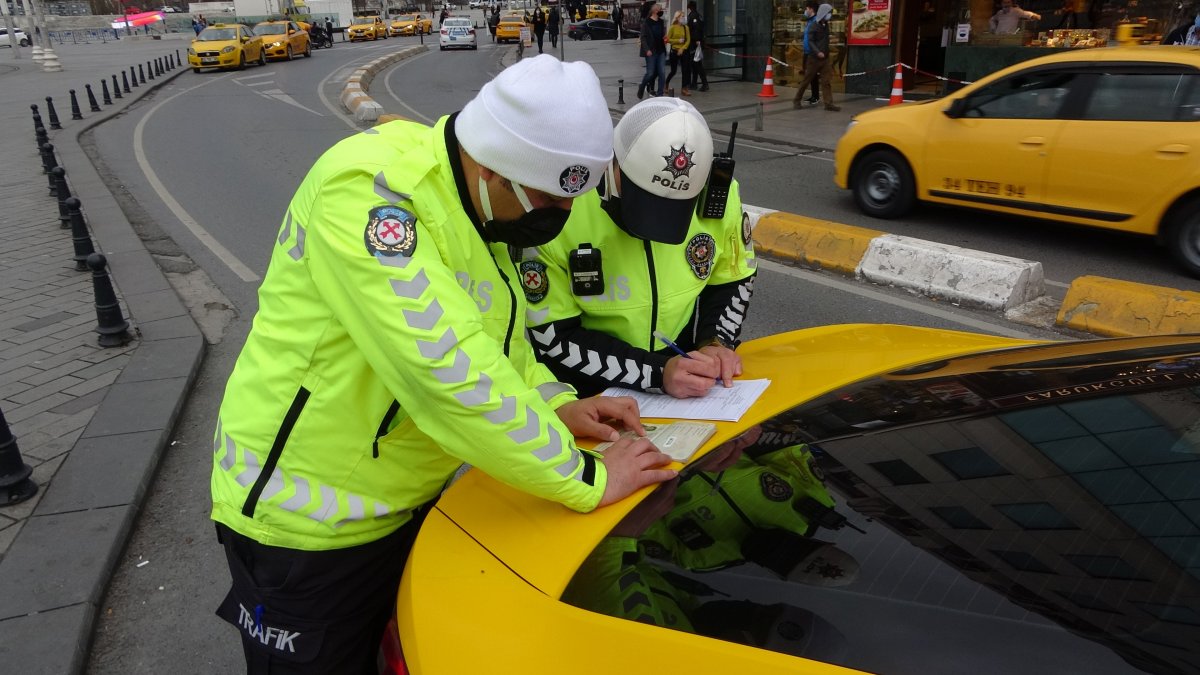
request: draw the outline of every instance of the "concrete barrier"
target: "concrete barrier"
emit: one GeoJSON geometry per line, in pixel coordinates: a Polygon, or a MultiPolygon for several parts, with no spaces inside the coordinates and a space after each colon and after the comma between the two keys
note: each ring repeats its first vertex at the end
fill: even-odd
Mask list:
{"type": "MultiPolygon", "coordinates": [[[[855,273],[871,241],[884,234],[883,232],[782,212],[767,212],[758,217],[753,232],[753,238],[759,251],[768,255],[824,269],[829,269],[848,274],[855,273]]],[[[745,207],[747,214],[754,207],[745,207]]]]}
{"type": "Polygon", "coordinates": [[[408,58],[427,49],[427,47],[414,45],[399,50],[374,60],[353,72],[344,85],[340,98],[343,107],[359,122],[376,122],[384,112],[383,106],[373,100],[369,95],[368,89],[376,73],[398,61],[408,58]]]}
{"type": "Polygon", "coordinates": [[[1200,293],[1094,276],[1084,276],[1074,280],[1068,290],[1057,316],[1057,324],[1098,335],[1117,336],[1194,333],[1200,331],[1200,293]]]}
{"type": "Polygon", "coordinates": [[[889,234],[873,239],[857,271],[862,277],[872,282],[914,289],[926,295],[947,300],[964,306],[998,310],[1010,309],[1044,295],[1044,277],[1041,263],[917,239],[889,234]]]}

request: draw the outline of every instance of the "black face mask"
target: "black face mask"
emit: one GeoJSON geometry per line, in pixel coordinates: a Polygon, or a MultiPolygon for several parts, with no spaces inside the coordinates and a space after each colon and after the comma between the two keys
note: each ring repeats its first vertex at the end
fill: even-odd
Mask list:
{"type": "Polygon", "coordinates": [[[483,224],[485,237],[492,242],[499,242],[520,248],[537,247],[548,243],[556,237],[564,228],[570,213],[569,211],[555,207],[543,207],[534,209],[513,220],[489,220],[483,224]]]}
{"type": "Polygon", "coordinates": [[[498,242],[521,248],[537,247],[549,243],[562,231],[571,211],[557,207],[546,207],[532,208],[519,185],[514,183],[514,189],[526,212],[516,219],[508,220],[496,220],[491,218],[492,211],[486,182],[481,179],[479,181],[479,194],[485,217],[485,221],[483,225],[485,238],[491,242],[498,242]]]}

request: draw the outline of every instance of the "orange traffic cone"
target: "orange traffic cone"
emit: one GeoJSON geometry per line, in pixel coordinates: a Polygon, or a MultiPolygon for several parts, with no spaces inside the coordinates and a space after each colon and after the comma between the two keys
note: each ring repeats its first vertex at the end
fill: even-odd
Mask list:
{"type": "Polygon", "coordinates": [[[758,96],[761,97],[776,97],[773,81],[773,67],[771,61],[767,60],[762,87],[758,96]]]}
{"type": "Polygon", "coordinates": [[[890,96],[889,102],[889,106],[903,103],[903,66],[897,63],[893,86],[890,96]]]}

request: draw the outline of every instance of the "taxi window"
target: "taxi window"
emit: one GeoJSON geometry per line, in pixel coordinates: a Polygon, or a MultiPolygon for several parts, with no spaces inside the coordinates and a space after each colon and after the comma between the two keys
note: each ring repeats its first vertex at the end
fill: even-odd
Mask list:
{"type": "Polygon", "coordinates": [[[284,24],[260,24],[254,28],[254,33],[260,35],[275,35],[284,34],[288,26],[284,24]]]}
{"type": "Polygon", "coordinates": [[[1200,581],[1200,341],[1193,338],[1158,349],[1100,350],[1076,359],[1085,342],[977,354],[861,381],[780,414],[714,450],[641,502],[585,560],[561,599],[575,606],[613,616],[872,672],[894,675],[938,673],[1195,672],[1200,659],[1200,617],[1195,600],[1200,581]]]}
{"type": "Polygon", "coordinates": [[[1082,119],[1091,120],[1164,121],[1192,121],[1200,119],[1200,90],[1196,87],[1200,76],[1190,74],[1168,73],[1101,73],[1096,76],[1091,95],[1082,115],[1082,119]]]}
{"type": "Polygon", "coordinates": [[[969,117],[1011,119],[1056,119],[1066,101],[1071,87],[1079,78],[1078,73],[1049,72],[1018,73],[982,88],[968,98],[964,116],[969,117]]]}
{"type": "Polygon", "coordinates": [[[197,36],[197,40],[202,41],[225,41],[237,39],[238,35],[237,30],[232,28],[210,28],[204,30],[197,36]]]}

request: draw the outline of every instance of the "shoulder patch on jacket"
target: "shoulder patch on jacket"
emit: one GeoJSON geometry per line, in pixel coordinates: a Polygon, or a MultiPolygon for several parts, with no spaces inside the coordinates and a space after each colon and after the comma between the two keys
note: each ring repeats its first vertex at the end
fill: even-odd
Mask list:
{"type": "Polygon", "coordinates": [[[521,283],[528,303],[539,303],[547,296],[549,280],[546,274],[547,265],[539,260],[525,260],[520,263],[519,268],[521,283]]]}
{"type": "Polygon", "coordinates": [[[394,256],[401,255],[409,257],[414,253],[417,244],[416,217],[412,212],[398,206],[383,206],[370,209],[365,234],[366,248],[371,255],[394,256]]]}
{"type": "Polygon", "coordinates": [[[752,238],[752,231],[749,214],[745,212],[742,213],[741,228],[742,228],[741,233],[742,241],[743,245],[749,246],[752,238]]]}
{"type": "Polygon", "coordinates": [[[685,254],[689,265],[697,278],[704,280],[710,276],[715,255],[715,242],[712,236],[706,233],[701,233],[694,236],[686,245],[685,254]]]}

